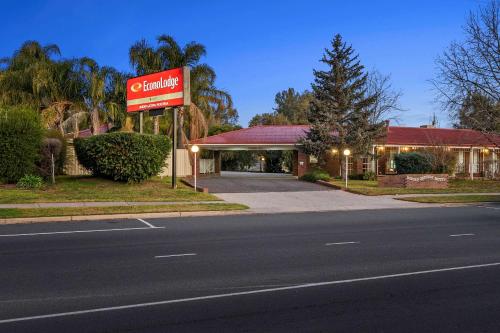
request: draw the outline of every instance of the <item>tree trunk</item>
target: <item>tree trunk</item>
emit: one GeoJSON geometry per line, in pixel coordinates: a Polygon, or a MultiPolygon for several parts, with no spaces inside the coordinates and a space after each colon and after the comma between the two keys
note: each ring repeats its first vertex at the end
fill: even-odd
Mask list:
{"type": "Polygon", "coordinates": [[[179,108],[178,117],[178,143],[177,148],[181,149],[184,148],[185,144],[184,135],[184,127],[183,129],[184,121],[184,108],[179,108]]]}
{"type": "Polygon", "coordinates": [[[159,133],[160,120],[158,116],[154,116],[156,117],[153,117],[153,133],[156,135],[160,134],[159,133]]]}
{"type": "Polygon", "coordinates": [[[91,131],[92,135],[96,135],[99,134],[99,126],[100,128],[99,119],[98,110],[97,108],[93,108],[91,114],[91,131]]]}

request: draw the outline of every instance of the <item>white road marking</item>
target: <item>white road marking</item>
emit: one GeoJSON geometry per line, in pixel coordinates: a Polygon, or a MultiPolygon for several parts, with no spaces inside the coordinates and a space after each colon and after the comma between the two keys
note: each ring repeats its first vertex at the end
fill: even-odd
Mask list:
{"type": "Polygon", "coordinates": [[[195,256],[198,254],[194,253],[186,253],[184,254],[179,254],[165,255],[155,256],[155,258],[166,258],[173,257],[190,256],[195,256]]]}
{"type": "Polygon", "coordinates": [[[121,231],[144,230],[158,229],[162,229],[166,227],[153,227],[155,228],[147,227],[136,227],[134,228],[128,228],[108,229],[86,230],[70,231],[48,232],[33,233],[13,234],[1,234],[0,237],[10,237],[31,236],[50,235],[59,234],[64,234],[83,233],[104,232],[121,231]]]}
{"type": "Polygon", "coordinates": [[[342,242],[330,243],[326,243],[325,246],[337,245],[352,244],[358,244],[361,242],[357,241],[350,241],[346,242],[342,242]]]}
{"type": "Polygon", "coordinates": [[[149,227],[151,228],[155,228],[155,226],[148,222],[140,218],[137,218],[137,220],[145,224],[149,227]]]}
{"type": "Polygon", "coordinates": [[[24,317],[13,318],[0,320],[0,324],[10,323],[40,319],[55,318],[59,317],[80,315],[93,313],[140,308],[155,306],[206,300],[225,298],[239,296],[270,293],[274,292],[309,288],[332,285],[336,285],[375,280],[412,276],[443,272],[455,271],[500,266],[500,262],[483,264],[445,268],[394,274],[351,279],[302,284],[290,286],[255,290],[230,293],[178,299],[133,304],[118,306],[98,308],[83,310],[24,317]]]}
{"type": "Polygon", "coordinates": [[[466,233],[464,234],[453,234],[448,236],[451,237],[456,237],[469,236],[473,236],[476,234],[470,233],[466,233]]]}

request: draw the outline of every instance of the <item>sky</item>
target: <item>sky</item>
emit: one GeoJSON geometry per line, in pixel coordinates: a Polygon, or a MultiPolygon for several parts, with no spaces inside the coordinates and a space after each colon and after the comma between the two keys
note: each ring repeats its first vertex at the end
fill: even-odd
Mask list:
{"type": "Polygon", "coordinates": [[[44,44],[56,43],[65,58],[88,56],[105,65],[112,66],[122,71],[131,71],[127,51],[134,42],[144,38],[154,45],[157,35],[170,34],[181,44],[194,41],[204,44],[208,54],[202,61],[213,67],[217,74],[216,87],[226,90],[231,94],[240,116],[239,123],[245,127],[254,114],[273,111],[275,93],[291,87],[299,91],[310,89],[314,69],[324,69],[319,61],[335,34],[340,33],[359,55],[362,63],[368,70],[377,70],[385,75],[391,75],[393,88],[402,92],[401,105],[406,111],[400,115],[400,125],[415,126],[429,123],[433,113],[437,115],[441,127],[450,127],[450,121],[446,113],[441,111],[430,82],[436,71],[435,60],[451,42],[463,38],[463,27],[467,14],[486,0],[459,0],[357,1],[353,0],[307,1],[197,1],[127,1],[20,1],[0,0],[2,27],[0,31],[0,57],[10,56],[25,40],[36,40],[44,44]]]}

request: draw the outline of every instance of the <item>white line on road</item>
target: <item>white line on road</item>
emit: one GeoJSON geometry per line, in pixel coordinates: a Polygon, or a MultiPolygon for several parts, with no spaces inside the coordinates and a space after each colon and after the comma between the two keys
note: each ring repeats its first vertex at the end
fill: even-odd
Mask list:
{"type": "Polygon", "coordinates": [[[179,254],[165,255],[155,256],[155,258],[166,258],[173,257],[190,256],[195,256],[198,254],[194,253],[186,253],[184,254],[179,254]]]}
{"type": "Polygon", "coordinates": [[[50,235],[59,234],[63,234],[84,233],[105,232],[118,231],[122,231],[143,230],[162,229],[165,227],[153,227],[155,228],[147,227],[138,227],[134,228],[128,228],[108,229],[86,230],[70,231],[48,232],[33,233],[13,234],[4,234],[0,235],[0,237],[9,237],[30,236],[50,235]]]}
{"type": "Polygon", "coordinates": [[[470,233],[465,233],[463,234],[453,234],[448,236],[451,237],[456,237],[469,236],[473,236],[476,234],[470,233]]]}
{"type": "Polygon", "coordinates": [[[137,220],[145,224],[149,227],[151,228],[155,228],[155,226],[148,222],[140,218],[137,218],[137,220]]]}
{"type": "Polygon", "coordinates": [[[110,307],[98,308],[83,310],[57,313],[0,320],[0,324],[42,319],[79,315],[129,309],[140,308],[155,306],[190,302],[224,298],[256,294],[262,294],[275,292],[324,286],[345,284],[366,281],[403,277],[429,274],[434,273],[454,271],[500,266],[500,262],[454,267],[437,269],[385,275],[351,279],[331,281],[315,283],[309,283],[284,287],[271,288],[248,291],[212,295],[188,298],[177,299],[127,305],[110,307]]]}
{"type": "Polygon", "coordinates": [[[337,245],[352,244],[358,244],[361,242],[357,241],[350,241],[346,242],[342,242],[330,243],[326,243],[325,246],[337,245]]]}

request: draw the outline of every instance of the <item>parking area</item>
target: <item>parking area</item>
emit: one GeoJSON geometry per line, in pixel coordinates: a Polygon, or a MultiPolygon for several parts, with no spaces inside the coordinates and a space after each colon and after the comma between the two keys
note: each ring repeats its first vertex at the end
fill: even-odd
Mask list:
{"type": "Polygon", "coordinates": [[[271,192],[288,192],[311,191],[330,191],[332,189],[316,184],[298,180],[297,178],[289,174],[263,173],[239,172],[226,172],[222,171],[221,176],[215,176],[201,177],[198,180],[198,186],[208,188],[210,193],[248,193],[271,192]]]}

